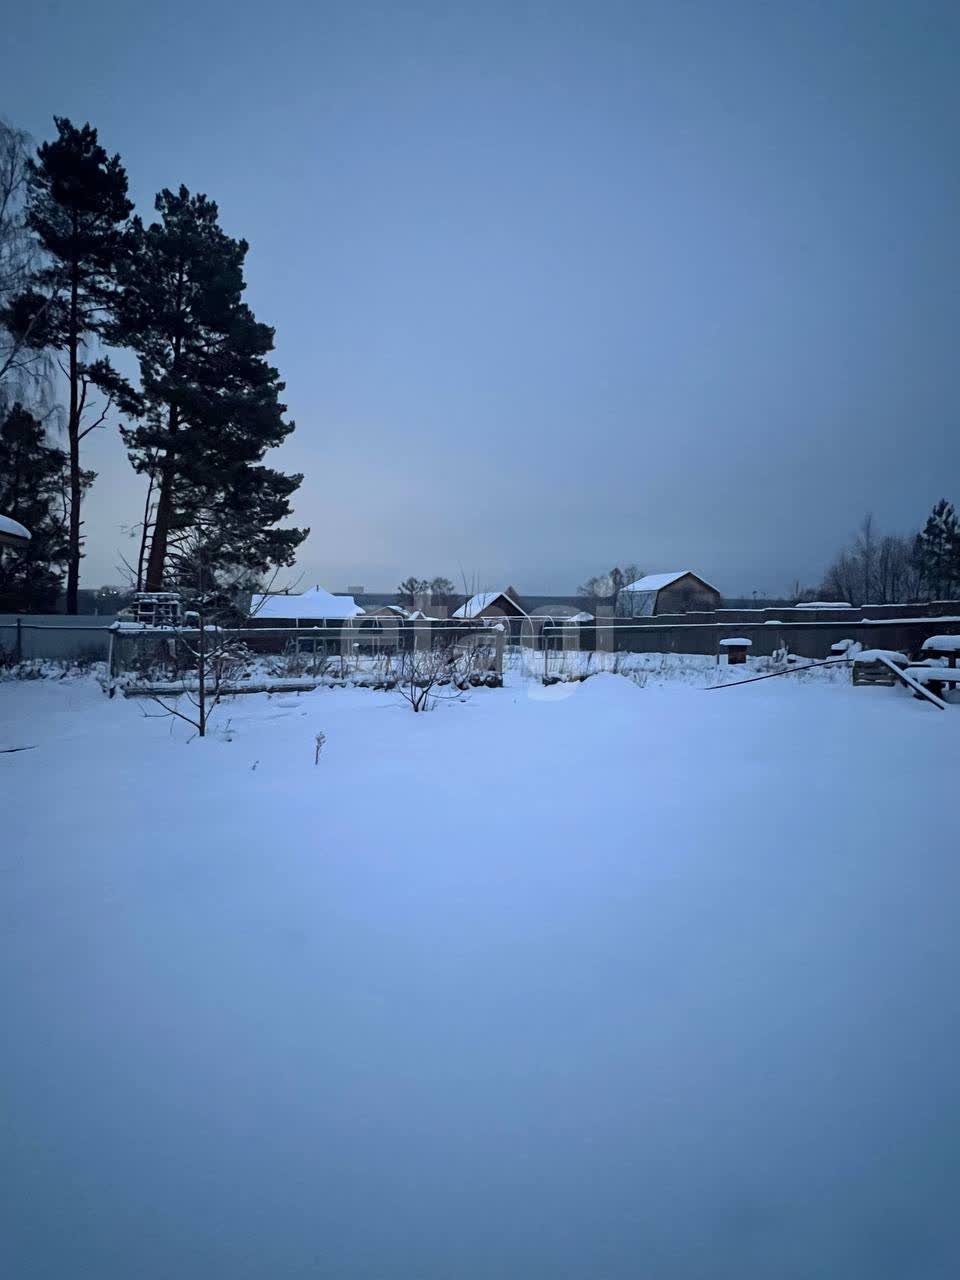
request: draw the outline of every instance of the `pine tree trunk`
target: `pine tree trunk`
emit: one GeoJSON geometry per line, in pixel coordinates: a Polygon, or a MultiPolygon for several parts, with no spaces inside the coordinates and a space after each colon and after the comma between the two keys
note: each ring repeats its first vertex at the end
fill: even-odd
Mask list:
{"type": "Polygon", "coordinates": [[[207,618],[205,597],[204,593],[205,587],[202,554],[198,567],[198,577],[200,589],[199,596],[198,674],[198,698],[199,704],[198,731],[201,738],[205,737],[206,731],[206,622],[207,618]]]}
{"type": "Polygon", "coordinates": [[[79,570],[80,566],[80,520],[81,486],[79,447],[80,443],[78,351],[78,283],[75,268],[71,284],[69,345],[69,408],[68,423],[70,502],[68,533],[68,567],[66,593],[66,614],[76,615],[78,611],[79,570]]]}
{"type": "Polygon", "coordinates": [[[149,478],[148,489],[144,507],[144,516],[137,563],[136,588],[137,592],[142,592],[144,588],[144,571],[150,528],[150,512],[155,479],[151,471],[149,478]]]}
{"type": "Polygon", "coordinates": [[[172,497],[172,470],[165,466],[160,475],[160,489],[151,541],[144,589],[149,592],[158,592],[163,590],[163,580],[173,508],[172,497]]]}
{"type": "MultiPolygon", "coordinates": [[[[176,461],[172,448],[168,448],[160,468],[159,479],[159,493],[146,575],[145,591],[154,592],[163,590],[163,580],[173,508],[173,491],[176,461]]],[[[176,376],[179,367],[182,348],[182,333],[179,326],[182,320],[184,267],[181,261],[178,273],[176,299],[177,328],[172,343],[173,356],[170,375],[176,376]]],[[[168,433],[171,440],[177,431],[179,423],[177,410],[171,404],[168,415],[168,433]]]]}

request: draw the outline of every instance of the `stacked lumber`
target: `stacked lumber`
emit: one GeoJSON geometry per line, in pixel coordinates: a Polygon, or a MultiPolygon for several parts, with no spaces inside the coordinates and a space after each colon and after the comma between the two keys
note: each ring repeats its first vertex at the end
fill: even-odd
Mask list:
{"type": "Polygon", "coordinates": [[[901,653],[896,651],[874,649],[861,651],[855,655],[853,662],[852,681],[853,685],[880,685],[892,687],[899,682],[894,668],[901,668],[909,665],[907,657],[901,653]]]}

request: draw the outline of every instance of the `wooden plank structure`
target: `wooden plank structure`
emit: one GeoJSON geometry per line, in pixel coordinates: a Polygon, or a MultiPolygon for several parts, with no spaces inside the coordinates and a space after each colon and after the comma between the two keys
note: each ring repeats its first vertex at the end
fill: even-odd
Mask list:
{"type": "Polygon", "coordinates": [[[897,683],[897,677],[891,669],[895,664],[878,658],[865,662],[853,661],[852,683],[856,686],[867,685],[878,685],[892,687],[897,683]]]}
{"type": "Polygon", "coordinates": [[[878,685],[893,687],[898,681],[890,667],[898,668],[910,665],[905,655],[892,651],[870,650],[853,655],[852,680],[853,685],[878,685]]]}

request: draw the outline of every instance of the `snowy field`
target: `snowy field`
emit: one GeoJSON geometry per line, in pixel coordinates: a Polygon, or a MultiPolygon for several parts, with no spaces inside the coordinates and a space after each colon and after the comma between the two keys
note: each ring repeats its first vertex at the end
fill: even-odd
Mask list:
{"type": "Polygon", "coordinates": [[[655,670],[644,686],[614,674],[548,689],[520,678],[416,716],[392,694],[348,689],[238,698],[216,711],[213,738],[187,743],[187,727],[102,693],[92,679],[0,683],[0,745],[36,748],[0,756],[3,1004],[0,1272],[14,1280],[284,1280],[308,1276],[344,1280],[714,1280],[941,1280],[960,1275],[960,1151],[959,706],[940,712],[899,690],[850,687],[844,670],[707,691],[715,672],[680,663],[674,680],[655,670]]]}

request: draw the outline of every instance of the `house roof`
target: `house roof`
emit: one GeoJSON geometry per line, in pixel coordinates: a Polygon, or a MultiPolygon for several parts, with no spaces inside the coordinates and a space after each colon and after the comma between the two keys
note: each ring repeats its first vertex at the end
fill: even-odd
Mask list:
{"type": "Polygon", "coordinates": [[[688,575],[695,577],[709,587],[712,585],[690,570],[680,570],[647,575],[623,588],[623,590],[632,593],[655,592],[665,588],[682,578],[688,575]]]}
{"type": "Polygon", "coordinates": [[[374,616],[388,614],[405,619],[411,616],[408,610],[400,604],[387,604],[372,606],[362,611],[368,616],[374,616]]]}
{"type": "Polygon", "coordinates": [[[531,611],[529,616],[534,617],[561,619],[570,619],[578,615],[578,611],[574,606],[559,604],[548,604],[536,608],[531,611]]]}
{"type": "Polygon", "coordinates": [[[0,545],[21,546],[31,540],[31,533],[27,528],[11,517],[0,514],[0,545]]]}
{"type": "Polygon", "coordinates": [[[476,594],[462,606],[453,613],[452,617],[468,619],[477,617],[483,610],[491,606],[499,599],[509,599],[511,606],[517,608],[521,613],[525,612],[503,591],[488,591],[476,594]]]}
{"type": "Polygon", "coordinates": [[[339,620],[354,617],[364,612],[351,597],[335,595],[318,586],[314,589],[298,594],[253,595],[250,613],[260,619],[303,619],[339,620]]]}

